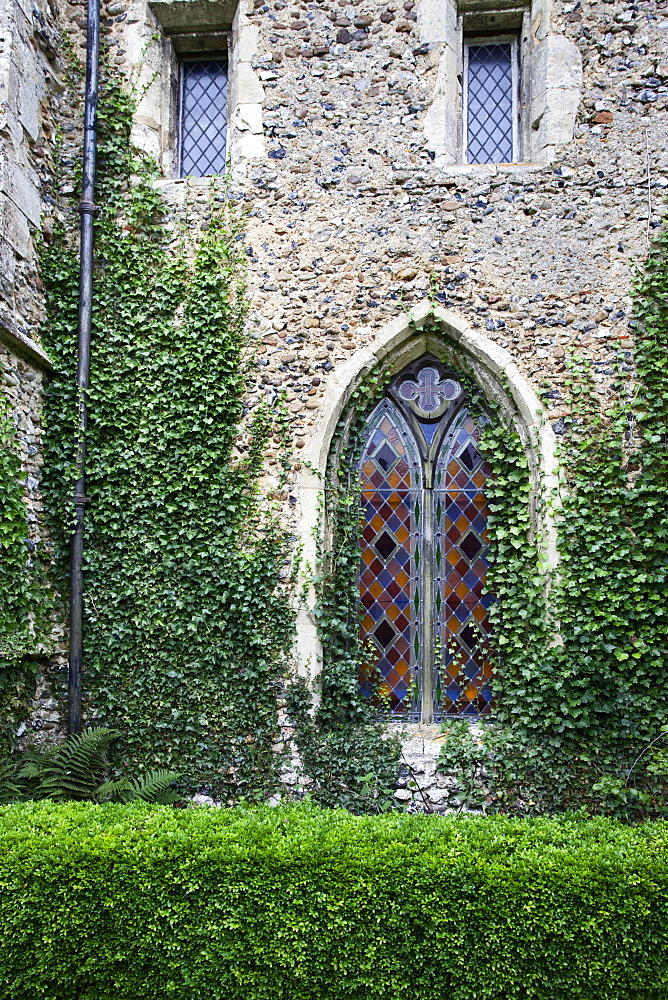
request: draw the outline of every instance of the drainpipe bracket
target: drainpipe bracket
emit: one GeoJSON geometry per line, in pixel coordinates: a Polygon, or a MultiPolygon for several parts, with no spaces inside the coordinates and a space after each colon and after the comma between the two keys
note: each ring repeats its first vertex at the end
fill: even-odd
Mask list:
{"type": "Polygon", "coordinates": [[[99,214],[101,210],[100,206],[88,201],[81,201],[79,205],[79,212],[82,214],[86,214],[95,215],[99,214]]]}

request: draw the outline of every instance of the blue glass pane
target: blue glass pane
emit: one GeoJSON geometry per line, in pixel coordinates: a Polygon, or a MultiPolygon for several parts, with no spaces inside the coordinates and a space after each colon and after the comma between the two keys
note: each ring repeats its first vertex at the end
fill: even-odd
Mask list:
{"type": "Polygon", "coordinates": [[[420,422],[420,426],[423,432],[426,441],[428,445],[430,445],[434,437],[439,425],[436,423],[430,423],[420,422]]]}
{"type": "Polygon", "coordinates": [[[513,158],[513,142],[512,47],[510,43],[500,44],[470,45],[468,66],[467,131],[468,143],[467,158],[469,163],[488,163],[511,162],[513,158]]]}
{"type": "Polygon", "coordinates": [[[225,60],[205,60],[184,63],[181,111],[181,176],[206,176],[224,172],[226,164],[227,64],[225,60]]]}

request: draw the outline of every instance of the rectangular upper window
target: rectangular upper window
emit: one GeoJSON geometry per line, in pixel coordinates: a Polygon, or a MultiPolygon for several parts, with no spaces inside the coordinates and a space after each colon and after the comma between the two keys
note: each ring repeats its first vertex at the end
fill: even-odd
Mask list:
{"type": "Polygon", "coordinates": [[[207,176],[224,172],[226,165],[226,140],[228,67],[227,60],[222,58],[200,58],[181,62],[180,154],[180,176],[207,176]]]}
{"type": "Polygon", "coordinates": [[[493,39],[470,39],[465,42],[465,89],[464,126],[466,162],[473,164],[510,162],[518,160],[518,86],[517,41],[515,36],[493,39]]]}

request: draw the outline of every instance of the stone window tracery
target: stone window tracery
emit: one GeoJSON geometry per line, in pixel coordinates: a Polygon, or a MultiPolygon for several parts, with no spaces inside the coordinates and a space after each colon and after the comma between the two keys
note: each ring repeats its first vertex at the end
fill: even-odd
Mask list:
{"type": "Polygon", "coordinates": [[[383,399],[369,417],[359,463],[364,524],[362,532],[359,577],[362,643],[368,654],[360,672],[360,691],[396,716],[426,722],[452,715],[477,716],[489,710],[492,700],[488,608],[492,598],[484,592],[487,563],[487,506],[484,489],[489,469],[478,449],[479,430],[462,382],[436,359],[427,355],[392,380],[383,399]]]}

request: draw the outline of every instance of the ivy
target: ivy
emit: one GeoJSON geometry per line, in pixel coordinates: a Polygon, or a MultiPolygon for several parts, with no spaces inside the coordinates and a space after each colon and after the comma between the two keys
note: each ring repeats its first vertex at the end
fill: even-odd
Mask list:
{"type": "Polygon", "coordinates": [[[611,359],[616,403],[604,410],[595,391],[590,364],[574,355],[569,362],[570,416],[560,451],[565,486],[558,522],[560,564],[545,601],[539,560],[528,517],[529,476],[518,441],[511,433],[486,432],[485,442],[494,473],[490,488],[491,586],[500,598],[492,613],[495,617],[497,724],[484,729],[477,740],[464,739],[456,727],[449,726],[441,765],[447,770],[457,765],[464,801],[479,805],[482,786],[487,807],[504,811],[539,812],[581,808],[629,819],[665,814],[668,797],[668,766],[665,710],[668,681],[668,318],[668,238],[661,234],[637,278],[634,297],[635,373],[631,353],[618,347],[611,359]]]}
{"type": "MultiPolygon", "coordinates": [[[[228,799],[268,793],[277,783],[279,757],[271,751],[279,736],[277,698],[293,636],[293,614],[277,573],[286,556],[286,538],[257,491],[256,483],[274,414],[263,407],[243,422],[247,302],[244,283],[243,218],[220,184],[211,184],[206,230],[195,239],[189,229],[188,206],[171,216],[154,185],[155,165],[130,146],[133,100],[108,76],[100,95],[96,251],[86,492],[91,499],[85,527],[85,654],[84,693],[88,716],[124,733],[116,763],[141,770],[156,767],[179,770],[196,786],[228,799]]],[[[59,370],[46,397],[45,486],[59,588],[65,594],[69,548],[75,408],[75,360],[78,262],[75,231],[65,224],[41,256],[49,312],[43,338],[59,370]]]]}
{"type": "Polygon", "coordinates": [[[340,421],[334,436],[332,456],[323,485],[321,512],[324,530],[318,537],[318,550],[314,578],[317,600],[314,613],[323,649],[323,665],[311,688],[303,678],[292,681],[287,690],[287,713],[294,728],[294,741],[308,794],[320,806],[345,808],[354,813],[375,813],[402,808],[393,796],[400,768],[401,743],[397,735],[388,732],[382,714],[377,713],[377,698],[371,704],[359,691],[360,667],[367,654],[361,642],[357,584],[359,561],[359,538],[363,520],[355,458],[363,429],[363,416],[378,401],[387,373],[380,369],[370,372],[363,385],[354,392],[350,405],[355,409],[340,421]],[[318,695],[316,707],[313,691],[318,695]]]}
{"type": "Polygon", "coordinates": [[[488,611],[493,634],[494,685],[496,717],[506,725],[520,724],[528,728],[543,726],[554,697],[553,685],[550,678],[541,675],[546,646],[551,641],[546,602],[544,568],[538,546],[541,539],[535,537],[535,523],[539,492],[532,485],[526,450],[517,432],[497,418],[482,427],[481,450],[492,470],[486,491],[490,513],[488,521],[490,567],[487,578],[487,588],[496,598],[488,611]]]}
{"type": "MultiPolygon", "coordinates": [[[[662,740],[668,680],[667,620],[668,604],[668,240],[662,236],[637,280],[635,300],[636,369],[630,381],[631,355],[617,346],[612,357],[615,403],[603,410],[589,363],[573,354],[567,366],[570,412],[559,453],[564,487],[559,504],[530,473],[526,448],[512,423],[488,400],[481,400],[458,352],[444,345],[443,358],[466,382],[474,410],[485,409],[480,446],[492,469],[486,490],[490,512],[488,589],[495,597],[492,607],[495,712],[474,740],[450,722],[442,766],[458,774],[465,802],[494,809],[542,812],[583,807],[630,818],[664,812],[668,772],[662,740]],[[560,563],[551,575],[543,557],[545,515],[550,506],[557,522],[560,563]],[[652,740],[652,752],[642,755],[652,740]]],[[[359,509],[342,487],[350,478],[365,418],[378,395],[369,389],[372,404],[357,407],[340,428],[340,470],[328,490],[334,537],[323,585],[325,640],[328,657],[323,674],[323,702],[326,706],[333,679],[347,702],[355,705],[353,691],[360,655],[356,610],[359,509]]]]}
{"type": "MultiPolygon", "coordinates": [[[[539,728],[551,738],[641,742],[655,737],[665,716],[667,653],[665,639],[667,628],[668,517],[666,503],[668,491],[668,397],[667,393],[668,335],[666,244],[662,237],[637,282],[635,299],[637,376],[635,401],[630,394],[631,386],[619,363],[628,360],[623,350],[616,351],[614,392],[618,403],[602,413],[587,366],[576,358],[571,361],[570,376],[582,391],[573,399],[571,428],[560,451],[566,485],[559,525],[560,566],[550,596],[550,616],[558,624],[563,643],[545,646],[540,661],[528,669],[524,728],[539,728]]],[[[515,617],[522,608],[506,604],[506,617],[515,617]]]]}

